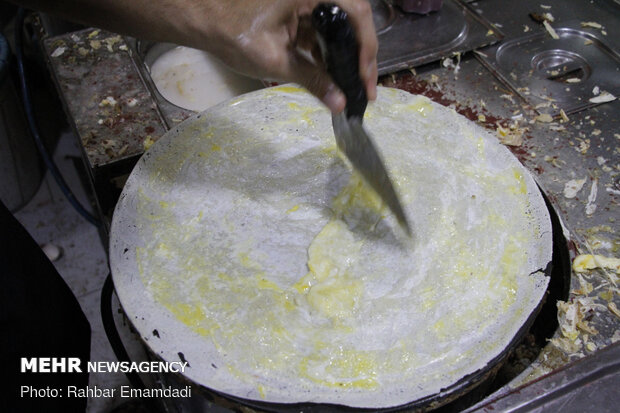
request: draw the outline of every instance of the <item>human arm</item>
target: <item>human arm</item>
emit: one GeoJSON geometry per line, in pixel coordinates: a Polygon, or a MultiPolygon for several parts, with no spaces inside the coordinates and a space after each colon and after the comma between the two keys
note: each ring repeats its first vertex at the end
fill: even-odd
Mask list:
{"type": "MultiPolygon", "coordinates": [[[[234,70],[252,77],[296,82],[302,85],[319,98],[335,113],[344,109],[345,97],[333,84],[322,63],[312,64],[300,49],[318,58],[318,48],[310,22],[311,12],[320,0],[143,0],[59,0],[51,2],[47,0],[10,0],[22,6],[58,15],[69,20],[144,39],[169,42],[205,50],[215,55],[234,70]]],[[[377,43],[370,6],[367,0],[335,0],[348,13],[359,42],[360,74],[370,100],[376,98],[377,67],[376,63],[377,43]]]]}

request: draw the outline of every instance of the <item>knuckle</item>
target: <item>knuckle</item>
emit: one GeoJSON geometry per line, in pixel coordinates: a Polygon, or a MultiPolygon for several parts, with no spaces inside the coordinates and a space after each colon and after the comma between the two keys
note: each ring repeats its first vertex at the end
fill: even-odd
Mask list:
{"type": "Polygon", "coordinates": [[[261,51],[257,51],[259,59],[262,61],[262,65],[264,68],[268,68],[274,71],[279,72],[283,70],[287,65],[287,60],[285,55],[278,50],[275,50],[271,48],[267,48],[261,51]]]}

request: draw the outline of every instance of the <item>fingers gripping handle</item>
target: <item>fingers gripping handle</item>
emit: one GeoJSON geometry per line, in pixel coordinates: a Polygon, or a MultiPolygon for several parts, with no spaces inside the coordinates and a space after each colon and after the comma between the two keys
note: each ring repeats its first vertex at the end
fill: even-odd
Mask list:
{"type": "Polygon", "coordinates": [[[359,73],[359,48],[353,28],[348,19],[347,13],[338,6],[332,3],[321,3],[313,10],[312,19],[313,26],[317,33],[318,40],[328,72],[336,84],[343,92],[346,98],[346,106],[345,111],[347,118],[356,117],[362,119],[368,102],[365,89],[359,73]]]}

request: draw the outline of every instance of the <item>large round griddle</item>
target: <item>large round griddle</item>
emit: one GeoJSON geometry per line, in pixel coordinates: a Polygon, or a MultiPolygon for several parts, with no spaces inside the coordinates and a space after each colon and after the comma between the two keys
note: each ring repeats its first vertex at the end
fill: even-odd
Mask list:
{"type": "Polygon", "coordinates": [[[115,211],[111,232],[110,257],[113,278],[121,304],[153,352],[168,361],[188,360],[185,376],[197,384],[234,397],[270,403],[324,403],[373,408],[391,407],[428,399],[493,366],[538,309],[549,281],[543,272],[552,258],[551,228],[547,208],[533,179],[516,159],[486,131],[447,108],[405,92],[380,87],[378,100],[368,108],[365,124],[383,156],[413,227],[413,238],[406,237],[393,216],[357,184],[347,164],[336,151],[329,114],[314,97],[295,87],[285,86],[253,92],[196,115],[166,134],[142,157],[127,182],[115,211]],[[312,266],[317,273],[309,284],[301,281],[312,266]]]}

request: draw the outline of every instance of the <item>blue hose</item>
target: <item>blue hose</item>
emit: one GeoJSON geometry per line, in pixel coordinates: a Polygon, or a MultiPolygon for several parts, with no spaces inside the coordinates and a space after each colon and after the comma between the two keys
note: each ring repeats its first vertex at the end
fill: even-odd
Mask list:
{"type": "Polygon", "coordinates": [[[15,39],[17,63],[24,108],[29,128],[32,134],[39,152],[47,168],[50,172],[67,199],[77,212],[93,225],[100,227],[102,223],[82,206],[68,186],[49,153],[47,151],[37,128],[27,80],[24,68],[23,49],[23,40],[22,38],[25,9],[19,8],[17,15],[17,19],[15,29],[15,39]]]}

